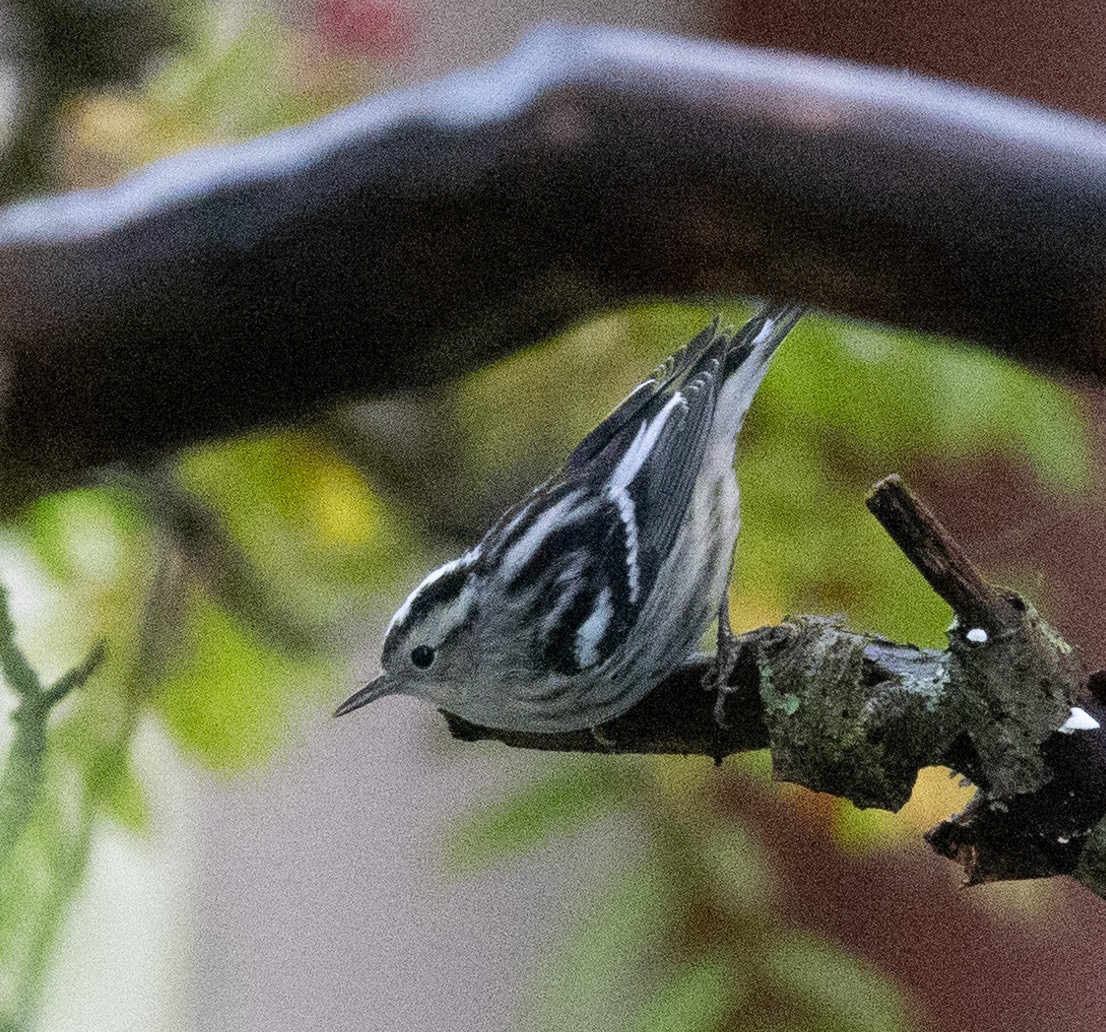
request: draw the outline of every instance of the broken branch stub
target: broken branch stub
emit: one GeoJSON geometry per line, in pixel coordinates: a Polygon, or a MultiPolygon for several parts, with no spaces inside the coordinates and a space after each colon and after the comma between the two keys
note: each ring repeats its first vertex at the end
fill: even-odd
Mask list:
{"type": "Polygon", "coordinates": [[[1083,674],[1071,647],[1016,593],[991,587],[936,516],[895,475],[878,482],[867,501],[868,508],[933,589],[952,609],[956,620],[949,632],[949,692],[943,703],[954,711],[960,747],[947,759],[998,799],[1035,791],[1050,777],[1041,755],[1041,746],[1066,720],[1083,674]]]}

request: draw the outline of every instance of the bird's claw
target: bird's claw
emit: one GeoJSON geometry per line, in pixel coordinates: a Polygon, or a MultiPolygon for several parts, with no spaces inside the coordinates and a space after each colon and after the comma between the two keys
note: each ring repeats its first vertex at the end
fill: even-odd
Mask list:
{"type": "Polygon", "coordinates": [[[718,619],[717,649],[714,663],[704,679],[704,688],[715,692],[713,718],[717,726],[726,728],[725,707],[727,698],[734,690],[730,685],[730,679],[740,660],[744,651],[744,647],[741,641],[733,632],[729,618],[728,591],[720,605],[718,619]]]}

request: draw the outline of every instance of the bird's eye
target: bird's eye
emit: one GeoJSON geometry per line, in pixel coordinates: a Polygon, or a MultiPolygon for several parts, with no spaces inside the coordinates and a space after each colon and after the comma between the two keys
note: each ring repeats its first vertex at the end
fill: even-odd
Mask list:
{"type": "Polygon", "coordinates": [[[412,650],[410,658],[414,666],[421,669],[429,668],[433,664],[435,657],[435,650],[429,646],[423,645],[419,645],[412,650]]]}

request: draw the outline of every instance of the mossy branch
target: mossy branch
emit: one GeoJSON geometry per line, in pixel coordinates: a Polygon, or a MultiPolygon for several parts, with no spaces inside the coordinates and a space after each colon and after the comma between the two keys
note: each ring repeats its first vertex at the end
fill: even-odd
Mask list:
{"type": "Polygon", "coordinates": [[[710,657],[693,657],[627,714],[595,730],[553,735],[525,734],[478,727],[445,713],[453,736],[466,740],[495,739],[516,747],[566,751],[703,754],[720,761],[731,753],[769,747],[775,778],[847,798],[859,806],[897,810],[907,801],[920,768],[943,764],[967,776],[980,788],[970,807],[926,833],[933,849],[964,864],[969,883],[1070,873],[1106,899],[1106,691],[1106,674],[1088,680],[1072,648],[1016,593],[989,585],[937,518],[894,476],[875,486],[868,507],[955,615],[946,650],[924,649],[847,629],[839,619],[803,616],[735,637],[725,650],[740,657],[719,683],[719,665],[710,657]]]}

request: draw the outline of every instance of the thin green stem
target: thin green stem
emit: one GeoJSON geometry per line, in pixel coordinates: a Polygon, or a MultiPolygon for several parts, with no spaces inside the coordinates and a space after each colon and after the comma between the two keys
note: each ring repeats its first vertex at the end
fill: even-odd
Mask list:
{"type": "Polygon", "coordinates": [[[38,676],[16,643],[14,625],[10,617],[7,592],[0,585],[0,672],[20,700],[12,715],[15,731],[0,779],[0,868],[6,863],[9,854],[31,818],[41,791],[42,773],[46,750],[46,728],[51,709],[69,693],[87,682],[101,662],[105,652],[103,643],[98,644],[82,664],[66,673],[48,688],[44,688],[38,676]]]}
{"type": "MultiPolygon", "coordinates": [[[[35,918],[10,959],[10,995],[0,999],[0,1032],[31,1027],[39,1005],[45,975],[53,959],[58,938],[74,897],[84,881],[96,821],[126,771],[133,735],[164,660],[161,646],[167,626],[166,617],[174,608],[173,599],[180,590],[179,556],[161,536],[154,536],[152,574],[147,590],[129,670],[116,684],[103,686],[104,692],[117,692],[124,706],[96,748],[82,764],[79,796],[68,800],[69,818],[45,821],[37,831],[44,835],[47,845],[38,844],[49,856],[49,885],[30,906],[35,918]]],[[[37,749],[38,779],[42,779],[41,765],[45,750],[45,715],[51,707],[86,680],[103,656],[103,646],[97,646],[85,662],[36,695],[37,705],[43,708],[43,719],[36,724],[43,735],[37,749]]],[[[4,855],[0,853],[0,879],[4,878],[4,855]]],[[[11,944],[0,942],[0,967],[3,963],[3,949],[11,944]]],[[[36,783],[34,792],[41,795],[42,787],[36,783]]],[[[21,772],[30,769],[21,763],[21,772]]]]}

